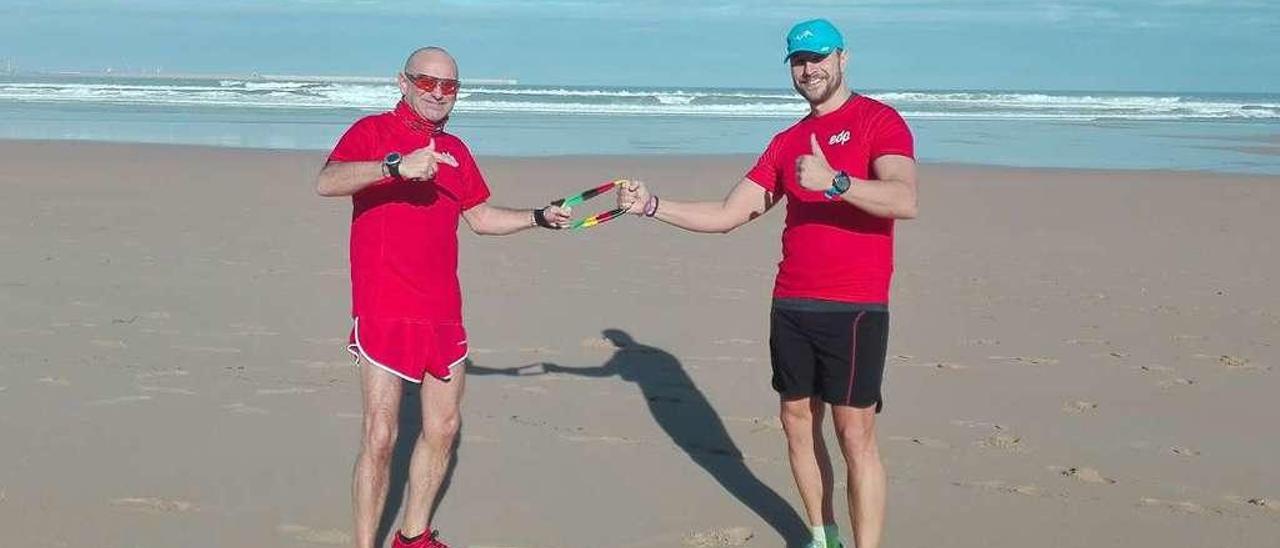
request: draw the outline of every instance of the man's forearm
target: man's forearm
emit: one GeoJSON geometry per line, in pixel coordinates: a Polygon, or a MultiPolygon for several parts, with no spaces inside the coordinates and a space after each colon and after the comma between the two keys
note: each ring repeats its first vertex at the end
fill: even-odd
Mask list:
{"type": "Polygon", "coordinates": [[[913,186],[904,181],[890,179],[884,180],[865,180],[855,179],[847,192],[842,196],[843,200],[877,217],[896,219],[914,219],[917,213],[916,194],[913,186]]]}
{"type": "Polygon", "coordinates": [[[659,199],[654,217],[664,222],[680,228],[696,232],[709,233],[726,233],[743,224],[746,220],[734,218],[733,214],[726,208],[723,202],[679,202],[663,199],[659,199]]]}
{"type": "Polygon", "coordinates": [[[378,161],[369,162],[333,162],[326,165],[321,171],[317,178],[317,194],[328,197],[350,196],[388,176],[383,163],[378,161]]]}
{"type": "Polygon", "coordinates": [[[535,227],[536,225],[532,210],[522,210],[490,205],[486,207],[481,216],[477,220],[473,229],[477,234],[498,236],[511,234],[535,227]]]}

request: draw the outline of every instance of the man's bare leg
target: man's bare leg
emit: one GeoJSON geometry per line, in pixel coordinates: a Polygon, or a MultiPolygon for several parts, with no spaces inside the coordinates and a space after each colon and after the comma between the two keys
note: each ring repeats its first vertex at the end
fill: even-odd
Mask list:
{"type": "Polygon", "coordinates": [[[435,510],[433,506],[453,453],[454,442],[460,427],[460,404],[465,383],[465,364],[459,364],[453,368],[453,378],[446,382],[427,376],[422,385],[422,433],[416,441],[410,465],[408,494],[401,529],[406,537],[415,537],[428,529],[435,510]]]}
{"type": "Polygon", "coordinates": [[[787,441],[789,461],[796,484],[805,508],[810,526],[818,526],[834,523],[832,503],[833,479],[832,468],[822,433],[822,425],[826,404],[816,397],[782,401],[780,415],[787,441]]]}
{"type": "Polygon", "coordinates": [[[875,430],[875,407],[861,408],[846,406],[832,406],[835,428],[848,468],[848,501],[856,548],[878,548],[881,539],[885,514],[886,488],[886,474],[879,453],[875,430]]]}
{"type": "Polygon", "coordinates": [[[363,419],[363,430],[360,451],[354,468],[353,491],[353,501],[355,525],[355,539],[357,548],[374,548],[377,527],[385,505],[389,485],[390,465],[397,436],[399,407],[403,391],[402,380],[393,374],[374,365],[366,364],[361,367],[363,419]]]}

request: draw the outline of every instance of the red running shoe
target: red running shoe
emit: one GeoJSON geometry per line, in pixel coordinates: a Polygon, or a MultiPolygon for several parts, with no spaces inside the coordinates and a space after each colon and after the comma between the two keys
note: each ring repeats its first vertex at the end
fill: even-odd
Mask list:
{"type": "Polygon", "coordinates": [[[412,540],[405,538],[398,530],[393,539],[392,548],[450,548],[438,539],[439,532],[434,530],[427,534],[420,535],[412,540]]]}

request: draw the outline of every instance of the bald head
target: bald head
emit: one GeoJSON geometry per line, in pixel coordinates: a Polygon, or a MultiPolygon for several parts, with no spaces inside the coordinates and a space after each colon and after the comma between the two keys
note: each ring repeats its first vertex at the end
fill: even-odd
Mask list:
{"type": "Polygon", "coordinates": [[[441,124],[447,118],[453,107],[457,97],[458,71],[454,58],[443,48],[433,46],[420,48],[411,53],[407,59],[402,73],[397,76],[398,84],[405,102],[424,119],[441,124]],[[443,81],[449,81],[452,87],[446,88],[443,81]]]}
{"type": "Polygon", "coordinates": [[[434,46],[420,48],[411,53],[405,63],[404,72],[411,74],[430,74],[434,76],[448,78],[457,78],[458,69],[455,59],[443,48],[434,46]]]}

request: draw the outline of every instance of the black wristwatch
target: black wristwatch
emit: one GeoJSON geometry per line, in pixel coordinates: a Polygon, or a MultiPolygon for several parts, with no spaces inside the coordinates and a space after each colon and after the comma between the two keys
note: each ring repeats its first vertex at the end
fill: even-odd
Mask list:
{"type": "Polygon", "coordinates": [[[837,171],[832,181],[832,186],[823,193],[828,200],[835,200],[846,192],[851,187],[851,179],[844,171],[837,171]]]}
{"type": "Polygon", "coordinates": [[[399,168],[402,158],[401,154],[397,152],[389,152],[383,160],[383,164],[387,169],[388,173],[393,177],[397,179],[401,179],[399,168]]]}

